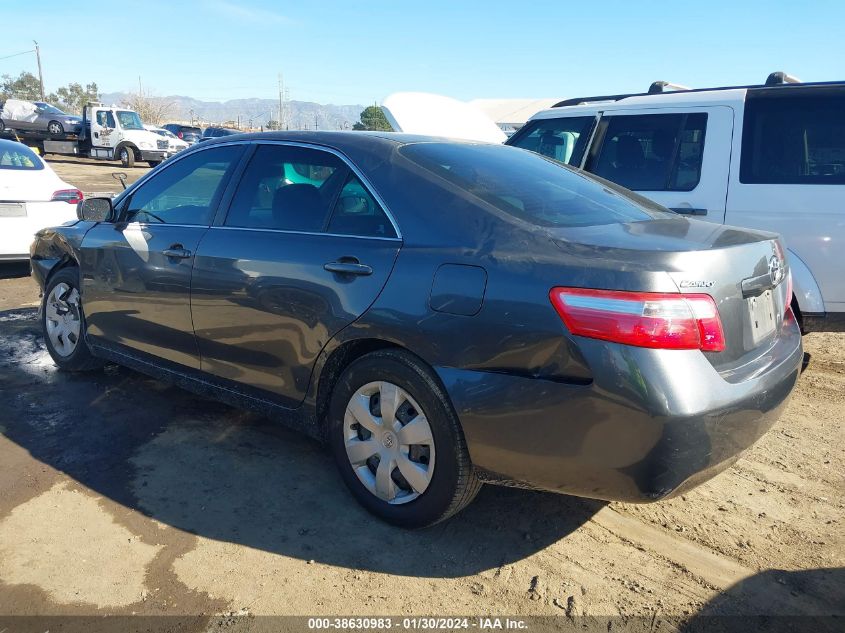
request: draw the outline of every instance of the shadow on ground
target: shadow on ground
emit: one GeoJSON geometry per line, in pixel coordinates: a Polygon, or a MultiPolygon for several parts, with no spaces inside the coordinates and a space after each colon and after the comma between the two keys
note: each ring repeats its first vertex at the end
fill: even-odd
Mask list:
{"type": "Polygon", "coordinates": [[[591,518],[604,504],[565,496],[485,486],[474,503],[450,521],[425,531],[409,532],[387,526],[366,513],[348,495],[328,454],[316,443],[263,418],[198,397],[126,369],[111,367],[99,372],[71,375],[57,372],[43,347],[33,310],[0,312],[0,432],[39,459],[96,492],[168,525],[205,537],[337,566],[404,575],[439,577],[464,576],[518,561],[563,538],[591,518]]]}
{"type": "Polygon", "coordinates": [[[833,633],[845,630],[845,568],[824,568],[800,571],[768,570],[750,577],[728,588],[703,606],[693,619],[680,628],[681,633],[746,633],[760,631],[771,633],[810,631],[817,633],[833,633]]]}

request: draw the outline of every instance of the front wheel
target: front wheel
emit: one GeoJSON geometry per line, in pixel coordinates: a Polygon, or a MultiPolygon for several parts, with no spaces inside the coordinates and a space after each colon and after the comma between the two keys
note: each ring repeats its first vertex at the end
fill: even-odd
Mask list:
{"type": "Polygon", "coordinates": [[[57,136],[64,134],[64,130],[62,125],[57,121],[50,121],[47,128],[50,135],[57,136]]]}
{"type": "Polygon", "coordinates": [[[442,388],[429,368],[416,357],[407,352],[390,350],[371,353],[357,360],[344,371],[332,394],[329,413],[329,438],[332,452],[342,478],[354,496],[366,509],[386,522],[406,528],[426,527],[451,517],[473,500],[481,485],[474,472],[460,425],[442,388]]]}
{"type": "Polygon", "coordinates": [[[118,151],[118,157],[120,161],[123,168],[130,168],[134,167],[135,161],[135,156],[134,152],[131,148],[126,146],[122,146],[118,151]]]}
{"type": "Polygon", "coordinates": [[[60,370],[71,371],[84,371],[101,367],[104,362],[92,355],[84,337],[85,325],[79,288],[79,274],[77,268],[69,267],[58,271],[50,280],[45,289],[42,307],[42,326],[47,349],[53,360],[60,370]]]}

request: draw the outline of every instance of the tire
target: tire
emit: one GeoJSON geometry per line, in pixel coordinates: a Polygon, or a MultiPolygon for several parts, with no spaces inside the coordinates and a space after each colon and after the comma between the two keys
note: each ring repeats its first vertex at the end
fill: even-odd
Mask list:
{"type": "Polygon", "coordinates": [[[64,129],[61,123],[57,121],[49,121],[47,128],[48,133],[53,136],[59,136],[64,134],[64,129]]]}
{"type": "Polygon", "coordinates": [[[60,270],[51,278],[45,289],[41,312],[42,328],[47,349],[54,362],[60,370],[73,372],[94,370],[103,366],[104,362],[93,355],[85,340],[85,324],[81,298],[79,294],[79,270],[75,267],[68,267],[60,270]]]}
{"type": "Polygon", "coordinates": [[[461,427],[446,394],[430,370],[419,358],[405,351],[385,350],[368,354],[355,361],[343,372],[332,393],[329,409],[328,430],[329,445],[342,479],[358,502],[374,515],[393,525],[413,529],[431,526],[454,515],[473,500],[481,486],[472,466],[461,427]],[[382,405],[382,393],[386,399],[398,393],[394,428],[383,426],[390,414],[382,405]]]}
{"type": "Polygon", "coordinates": [[[118,157],[121,162],[122,168],[130,168],[134,167],[135,163],[135,156],[134,151],[131,147],[124,145],[119,147],[117,151],[118,157]]]}
{"type": "Polygon", "coordinates": [[[5,123],[0,118],[0,132],[4,131],[5,129],[5,123]]]}

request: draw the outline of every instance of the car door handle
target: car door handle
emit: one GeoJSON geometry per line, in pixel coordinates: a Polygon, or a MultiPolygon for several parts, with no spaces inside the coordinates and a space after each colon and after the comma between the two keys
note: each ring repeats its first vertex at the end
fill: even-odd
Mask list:
{"type": "Polygon", "coordinates": [[[185,249],[180,245],[174,245],[169,248],[162,251],[163,255],[169,258],[181,259],[185,259],[190,258],[192,254],[189,250],[185,249]]]}
{"type": "Polygon", "coordinates": [[[373,273],[373,269],[369,265],[361,264],[357,260],[353,261],[337,261],[324,264],[324,269],[327,271],[340,274],[364,276],[368,276],[373,273]]]}
{"type": "Polygon", "coordinates": [[[708,214],[708,210],[705,208],[676,207],[675,207],[669,209],[672,211],[679,214],[701,216],[705,216],[708,214]]]}

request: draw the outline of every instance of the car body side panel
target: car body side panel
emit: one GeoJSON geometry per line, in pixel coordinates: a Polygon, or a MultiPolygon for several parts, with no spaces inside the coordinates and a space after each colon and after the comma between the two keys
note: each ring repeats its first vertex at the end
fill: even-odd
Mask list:
{"type": "Polygon", "coordinates": [[[199,368],[199,359],[191,318],[189,296],[193,256],[181,259],[168,256],[165,251],[176,246],[194,254],[200,239],[209,227],[150,224],[133,222],[116,224],[102,223],[91,229],[85,237],[80,264],[82,272],[82,293],[89,337],[106,339],[190,367],[199,368]]]}
{"type": "Polygon", "coordinates": [[[212,227],[200,245],[193,272],[191,299],[192,314],[203,371],[264,389],[286,400],[290,406],[297,406],[305,396],[315,359],[332,336],[367,310],[378,295],[391,272],[401,241],[287,232],[212,227]],[[352,256],[373,269],[367,276],[341,275],[324,270],[325,264],[352,256]]]}

